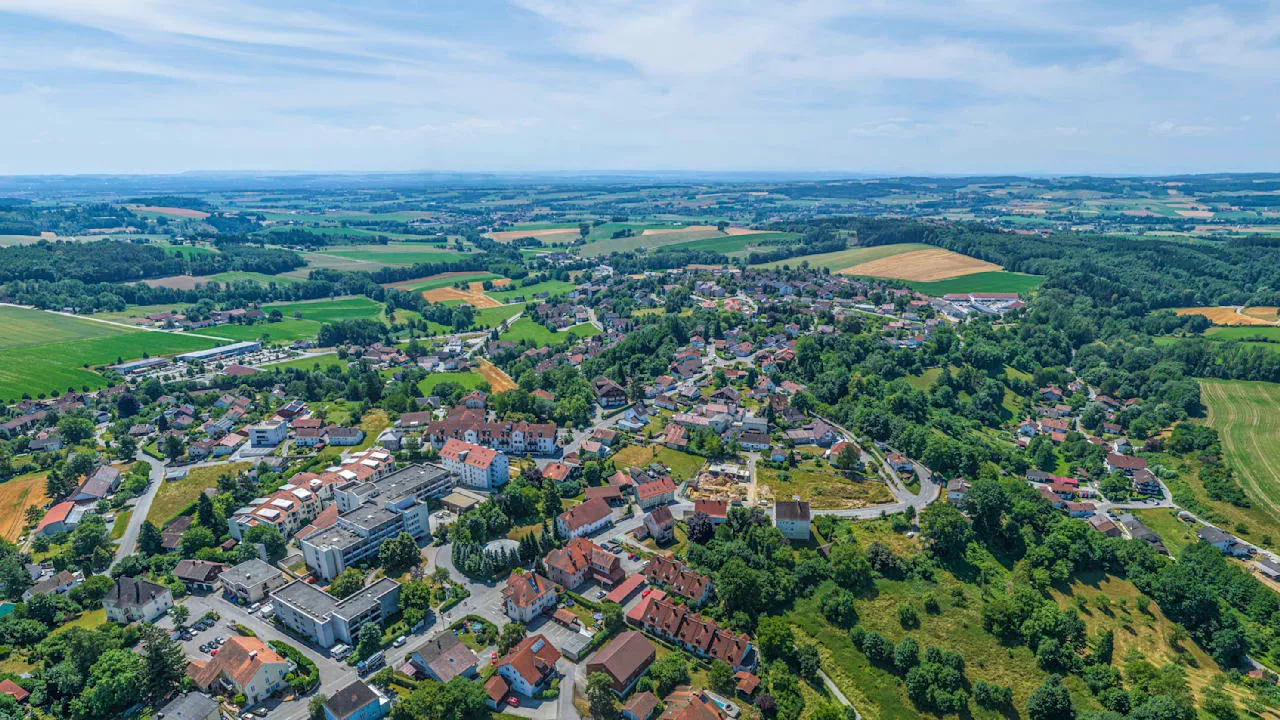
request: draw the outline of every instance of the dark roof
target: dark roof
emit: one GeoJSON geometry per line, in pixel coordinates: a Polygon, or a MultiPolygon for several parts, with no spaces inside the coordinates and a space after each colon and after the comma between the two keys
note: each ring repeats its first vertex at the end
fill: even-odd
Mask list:
{"type": "Polygon", "coordinates": [[[336,693],[325,702],[325,708],[335,717],[339,720],[343,720],[377,699],[377,695],[364,682],[357,680],[336,693]]]}
{"type": "Polygon", "coordinates": [[[806,501],[778,501],[775,506],[775,517],[777,521],[802,521],[807,522],[811,520],[810,504],[806,501]]]}
{"type": "Polygon", "coordinates": [[[117,579],[112,589],[108,591],[104,599],[109,601],[118,608],[141,607],[158,595],[169,592],[167,588],[145,580],[123,577],[117,579]]]}
{"type": "Polygon", "coordinates": [[[212,714],[218,713],[219,703],[203,693],[191,692],[180,695],[161,709],[160,713],[165,718],[172,720],[204,720],[212,714]]]}

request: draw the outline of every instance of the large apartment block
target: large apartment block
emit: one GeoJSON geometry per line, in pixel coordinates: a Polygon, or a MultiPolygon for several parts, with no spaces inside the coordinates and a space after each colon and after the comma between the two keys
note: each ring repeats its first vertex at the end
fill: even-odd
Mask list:
{"type": "Polygon", "coordinates": [[[336,486],[333,493],[339,514],[334,525],[299,541],[307,566],[322,579],[331,580],[345,568],[377,554],[383,541],[405,531],[420,541],[430,535],[428,498],[441,498],[451,490],[454,483],[452,475],[442,467],[431,465],[412,465],[375,480],[355,480],[336,486]]]}
{"type": "Polygon", "coordinates": [[[331,647],[339,642],[354,645],[361,625],[371,621],[380,624],[398,610],[400,586],[394,579],[382,578],[347,598],[339,600],[325,591],[301,580],[295,581],[271,593],[276,617],[290,629],[312,640],[323,648],[331,647]]]}
{"type": "Polygon", "coordinates": [[[440,451],[450,439],[476,444],[507,453],[541,455],[553,455],[557,447],[557,426],[553,423],[505,422],[486,422],[484,410],[462,408],[453,409],[445,419],[427,423],[424,438],[440,451]]]}
{"type": "Polygon", "coordinates": [[[509,460],[503,452],[472,443],[450,438],[440,451],[441,464],[458,478],[458,483],[466,487],[487,490],[496,490],[510,480],[509,460]]]}

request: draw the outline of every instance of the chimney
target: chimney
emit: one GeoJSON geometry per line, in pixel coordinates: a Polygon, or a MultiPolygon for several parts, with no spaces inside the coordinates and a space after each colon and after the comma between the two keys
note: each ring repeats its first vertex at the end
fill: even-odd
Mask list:
{"type": "Polygon", "coordinates": [[[250,660],[251,660],[255,659],[258,653],[256,650],[254,650],[249,652],[248,656],[250,660]]]}

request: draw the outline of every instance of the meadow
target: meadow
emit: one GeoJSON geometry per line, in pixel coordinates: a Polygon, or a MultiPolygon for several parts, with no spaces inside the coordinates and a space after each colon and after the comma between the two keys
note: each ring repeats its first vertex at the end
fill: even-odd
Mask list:
{"type": "Polygon", "coordinates": [[[518,297],[523,297],[527,300],[531,300],[536,293],[546,292],[552,295],[566,294],[575,287],[574,283],[566,281],[546,280],[532,285],[524,286],[510,285],[505,288],[488,291],[485,294],[501,302],[509,302],[518,297]]]}
{"type": "Polygon", "coordinates": [[[450,287],[459,282],[482,282],[486,280],[498,280],[501,276],[487,272],[463,272],[459,273],[447,273],[395,283],[387,286],[409,292],[422,292],[445,287],[450,287]]]}
{"type": "Polygon", "coordinates": [[[1228,306],[1204,306],[1200,307],[1175,308],[1176,315],[1202,315],[1215,325],[1230,326],[1274,326],[1274,322],[1238,312],[1237,308],[1228,306]]]}
{"type": "Polygon", "coordinates": [[[160,356],[208,348],[221,344],[219,340],[195,335],[133,330],[98,322],[22,308],[2,307],[0,311],[0,380],[0,400],[15,402],[24,395],[61,394],[71,388],[98,388],[106,385],[106,380],[88,368],[151,356],[160,356]]]}
{"type": "Polygon", "coordinates": [[[431,395],[436,387],[445,383],[454,383],[468,390],[476,389],[484,380],[483,376],[476,372],[446,372],[442,373],[432,373],[418,383],[418,388],[427,396],[431,395]]]}
{"type": "Polygon", "coordinates": [[[385,245],[362,245],[327,247],[323,250],[323,254],[355,260],[388,265],[411,265],[419,263],[450,262],[469,257],[471,254],[420,243],[390,243],[385,245]]]}
{"type": "Polygon", "coordinates": [[[521,312],[525,307],[525,303],[514,303],[500,306],[478,309],[473,312],[473,326],[477,328],[490,329],[495,328],[503,322],[521,312]]]}
{"type": "Polygon", "coordinates": [[[1280,326],[1216,326],[1205,331],[1205,336],[1218,340],[1238,340],[1249,341],[1253,340],[1269,342],[1280,342],[1280,326]]]}
{"type": "Polygon", "coordinates": [[[731,256],[745,255],[754,250],[768,247],[765,242],[784,240],[791,240],[800,236],[796,233],[780,232],[760,232],[756,233],[729,235],[721,234],[714,237],[680,242],[663,246],[661,250],[665,251],[688,250],[708,251],[721,253],[731,256]]]}
{"type": "Polygon", "coordinates": [[[278,310],[286,317],[327,323],[341,320],[371,318],[378,316],[382,311],[382,305],[364,296],[356,296],[331,300],[310,301],[264,306],[264,310],[268,312],[278,310]]]}
{"type": "Polygon", "coordinates": [[[191,468],[184,478],[174,481],[163,481],[157,490],[146,519],[161,529],[164,524],[175,517],[197,500],[204,488],[217,487],[218,477],[225,473],[234,477],[251,466],[250,462],[236,462],[209,466],[191,468]]]}
{"type": "Polygon", "coordinates": [[[323,370],[329,367],[345,367],[347,361],[342,359],[335,353],[327,353],[319,355],[306,356],[278,363],[260,366],[264,369],[284,369],[295,368],[310,371],[318,367],[323,370]]]}
{"type": "Polygon", "coordinates": [[[502,340],[509,340],[515,342],[526,340],[537,346],[552,345],[576,339],[586,338],[597,334],[601,331],[593,325],[586,323],[574,326],[564,331],[554,332],[527,318],[520,318],[498,337],[502,340]]]}
{"type": "Polygon", "coordinates": [[[810,501],[814,509],[846,509],[893,502],[893,495],[885,484],[877,480],[857,480],[848,478],[824,464],[820,466],[815,460],[808,460],[792,468],[784,470],[762,467],[757,467],[757,482],[761,487],[761,496],[784,500],[797,496],[810,501]]]}
{"type": "Polygon", "coordinates": [[[616,467],[624,468],[631,467],[644,467],[655,461],[659,462],[670,468],[672,475],[678,482],[692,479],[706,462],[702,457],[656,445],[630,445],[619,450],[611,459],[616,467]]]}
{"type": "Polygon", "coordinates": [[[1202,399],[1208,409],[1207,423],[1219,432],[1223,451],[1241,486],[1253,504],[1252,509],[1269,520],[1269,528],[1249,527],[1253,531],[1280,536],[1272,532],[1280,529],[1280,459],[1274,451],[1280,444],[1280,384],[1244,381],[1205,381],[1201,382],[1202,399]]]}
{"type": "Polygon", "coordinates": [[[316,321],[287,318],[279,322],[260,323],[251,325],[231,324],[220,325],[198,331],[209,336],[222,337],[237,341],[256,341],[266,337],[268,341],[276,343],[316,339],[322,323],[316,321]]]}

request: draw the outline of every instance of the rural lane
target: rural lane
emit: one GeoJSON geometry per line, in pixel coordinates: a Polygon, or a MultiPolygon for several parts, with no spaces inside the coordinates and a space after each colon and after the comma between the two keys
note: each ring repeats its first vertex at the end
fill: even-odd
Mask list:
{"type": "Polygon", "coordinates": [[[150,474],[147,488],[144,493],[135,499],[129,523],[119,542],[116,552],[114,562],[118,562],[127,556],[134,554],[136,549],[136,544],[142,524],[145,520],[158,489],[164,481],[165,464],[147,455],[139,449],[135,458],[140,462],[146,462],[150,467],[150,474]]]}

